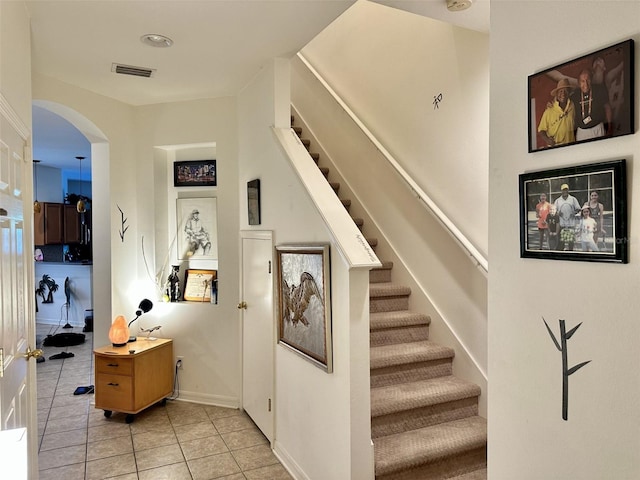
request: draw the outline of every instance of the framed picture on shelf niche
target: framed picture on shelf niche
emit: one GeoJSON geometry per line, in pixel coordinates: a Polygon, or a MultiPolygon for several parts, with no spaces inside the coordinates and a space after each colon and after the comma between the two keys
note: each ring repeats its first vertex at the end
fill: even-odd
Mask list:
{"type": "Polygon", "coordinates": [[[185,277],[184,300],[188,301],[203,302],[208,302],[217,303],[217,270],[206,270],[188,269],[186,272],[185,277]],[[212,296],[214,301],[212,302],[212,296]]]}
{"type": "Polygon", "coordinates": [[[552,67],[528,77],[528,99],[529,153],[547,149],[635,133],[634,120],[634,40],[628,40],[552,67]]]}
{"type": "Polygon", "coordinates": [[[176,204],[177,224],[176,241],[179,260],[192,259],[218,259],[217,240],[217,200],[214,196],[205,198],[178,198],[176,204]]]}
{"type": "Polygon", "coordinates": [[[303,357],[328,373],[332,373],[332,339],[329,258],[329,245],[276,245],[277,262],[278,334],[278,343],[303,357]]]}
{"type": "Polygon", "coordinates": [[[247,182],[247,196],[248,218],[248,225],[260,225],[261,221],[260,212],[260,179],[255,179],[247,182]]]}
{"type": "Polygon", "coordinates": [[[186,161],[180,161],[174,162],[174,187],[211,186],[216,186],[217,182],[216,159],[208,160],[186,161]]]}
{"type": "Polygon", "coordinates": [[[626,170],[626,160],[614,161],[520,174],[519,179],[520,205],[520,235],[521,257],[581,261],[627,263],[628,257],[626,170]]]}

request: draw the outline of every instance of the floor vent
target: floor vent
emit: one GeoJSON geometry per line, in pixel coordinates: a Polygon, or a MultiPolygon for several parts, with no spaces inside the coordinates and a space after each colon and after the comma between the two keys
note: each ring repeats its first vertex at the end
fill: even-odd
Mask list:
{"type": "Polygon", "coordinates": [[[114,63],[113,62],[111,71],[119,74],[130,75],[149,78],[155,75],[155,69],[152,69],[114,63]]]}

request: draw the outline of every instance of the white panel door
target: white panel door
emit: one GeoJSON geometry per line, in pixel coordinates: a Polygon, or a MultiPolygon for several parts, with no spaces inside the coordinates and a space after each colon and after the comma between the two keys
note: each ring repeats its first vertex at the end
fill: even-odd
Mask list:
{"type": "Polygon", "coordinates": [[[35,326],[32,312],[34,307],[34,291],[31,224],[31,182],[26,181],[32,173],[32,164],[27,146],[26,131],[13,121],[8,120],[5,106],[0,117],[0,325],[1,330],[0,345],[0,430],[21,432],[20,435],[2,434],[3,443],[0,447],[2,451],[14,451],[17,445],[3,442],[15,442],[16,437],[23,446],[22,455],[10,464],[12,471],[2,473],[16,479],[27,478],[27,452],[30,469],[36,470],[28,477],[36,479],[37,465],[37,436],[35,398],[36,394],[35,375],[35,360],[29,361],[37,355],[33,352],[35,326]],[[25,205],[27,209],[25,222],[25,205]]]}
{"type": "Polygon", "coordinates": [[[243,329],[243,356],[242,405],[244,409],[268,439],[272,443],[274,439],[274,361],[275,335],[273,309],[273,267],[272,263],[273,251],[271,232],[241,232],[242,250],[242,286],[240,307],[243,329]]]}

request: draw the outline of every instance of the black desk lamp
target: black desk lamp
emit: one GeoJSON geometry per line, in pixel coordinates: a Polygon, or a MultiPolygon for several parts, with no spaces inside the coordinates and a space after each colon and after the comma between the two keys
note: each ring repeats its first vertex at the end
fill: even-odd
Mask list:
{"type": "MultiPolygon", "coordinates": [[[[153,307],[153,303],[148,299],[143,299],[140,303],[137,311],[136,312],[136,316],[133,320],[129,322],[128,327],[130,327],[142,314],[150,311],[153,307]]],[[[129,337],[128,343],[136,341],[136,337],[137,336],[133,335],[129,337]]]]}

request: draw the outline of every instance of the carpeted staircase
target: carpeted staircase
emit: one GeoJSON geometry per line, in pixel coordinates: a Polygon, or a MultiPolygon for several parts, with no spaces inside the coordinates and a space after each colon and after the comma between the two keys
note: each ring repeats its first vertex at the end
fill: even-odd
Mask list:
{"type": "MultiPolygon", "coordinates": [[[[485,419],[477,415],[480,387],[452,376],[453,349],[429,341],[429,317],[409,310],[410,288],[392,282],[393,263],[383,261],[383,266],[370,271],[370,346],[371,426],[375,452],[375,474],[377,480],[421,480],[436,479],[483,480],[487,479],[486,460],[487,429],[485,419]]],[[[310,154],[339,197],[340,182],[329,180],[329,168],[319,165],[319,154],[310,154]]],[[[295,125],[292,115],[292,127],[309,151],[312,142],[302,137],[302,128],[295,125]]],[[[355,224],[362,230],[365,221],[354,217],[355,224]]],[[[352,205],[349,199],[340,199],[347,210],[352,205]]],[[[374,250],[377,244],[376,239],[367,239],[374,250]]]]}

